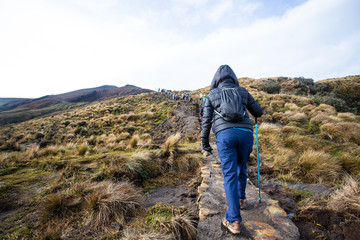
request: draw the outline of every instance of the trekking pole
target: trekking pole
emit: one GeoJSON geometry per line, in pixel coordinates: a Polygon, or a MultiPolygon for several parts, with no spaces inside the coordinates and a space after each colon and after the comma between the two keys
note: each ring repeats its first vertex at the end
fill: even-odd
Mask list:
{"type": "Polygon", "coordinates": [[[259,203],[261,203],[260,186],[260,177],[259,160],[259,151],[258,134],[258,118],[255,118],[255,122],[256,134],[256,140],[257,156],[257,164],[258,176],[258,180],[259,196],[259,203]]]}

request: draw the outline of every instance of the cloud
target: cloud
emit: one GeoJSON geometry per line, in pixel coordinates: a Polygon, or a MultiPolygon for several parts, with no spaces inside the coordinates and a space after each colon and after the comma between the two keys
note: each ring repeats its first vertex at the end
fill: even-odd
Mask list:
{"type": "Polygon", "coordinates": [[[35,0],[31,2],[18,0],[0,3],[0,78],[5,86],[0,89],[0,97],[35,97],[108,84],[121,86],[129,83],[155,90],[159,87],[169,89],[197,89],[209,85],[213,76],[219,65],[226,64],[232,66],[238,77],[304,76],[319,79],[359,74],[360,70],[360,60],[358,55],[360,43],[359,17],[357,13],[360,4],[355,0],[340,1],[310,0],[303,4],[289,9],[282,15],[260,18],[251,21],[246,19],[229,22],[239,12],[240,3],[244,11],[253,16],[264,9],[262,2],[239,1],[189,1],[183,2],[169,1],[166,8],[157,6],[158,1],[151,2],[157,7],[148,7],[150,3],[134,0],[132,5],[126,5],[125,2],[112,0],[104,1],[95,0],[89,1],[64,2],[35,0]],[[206,16],[211,16],[212,25],[206,16]]]}
{"type": "Polygon", "coordinates": [[[211,22],[216,22],[225,14],[233,8],[233,1],[231,0],[226,0],[221,2],[220,2],[217,4],[211,7],[211,8],[208,14],[207,13],[208,20],[209,18],[211,22]]]}

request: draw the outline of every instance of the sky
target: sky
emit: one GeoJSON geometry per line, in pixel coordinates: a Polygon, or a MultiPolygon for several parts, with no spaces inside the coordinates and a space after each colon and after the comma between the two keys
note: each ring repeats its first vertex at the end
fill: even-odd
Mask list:
{"type": "Polygon", "coordinates": [[[257,78],[281,76],[292,77],[304,77],[316,80],[360,74],[360,1],[356,0],[150,0],[0,0],[0,97],[38,98],[47,95],[63,93],[79,89],[109,85],[122,86],[130,84],[149,89],[193,90],[209,86],[219,65],[227,64],[232,67],[238,78],[242,77],[257,78]]]}

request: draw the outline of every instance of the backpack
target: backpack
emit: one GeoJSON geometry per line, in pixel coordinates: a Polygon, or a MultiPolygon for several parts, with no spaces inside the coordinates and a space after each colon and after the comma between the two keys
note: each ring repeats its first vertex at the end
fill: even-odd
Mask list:
{"type": "Polygon", "coordinates": [[[221,101],[220,106],[218,109],[219,111],[214,110],[215,112],[216,113],[226,121],[231,122],[240,122],[244,117],[246,113],[246,109],[242,103],[242,99],[241,95],[237,89],[235,88],[221,88],[221,101]]]}

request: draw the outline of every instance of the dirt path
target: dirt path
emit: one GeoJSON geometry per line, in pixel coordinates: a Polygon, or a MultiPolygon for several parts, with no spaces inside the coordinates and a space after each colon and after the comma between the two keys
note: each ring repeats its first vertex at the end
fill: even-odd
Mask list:
{"type": "Polygon", "coordinates": [[[246,189],[247,199],[245,207],[241,212],[243,218],[241,236],[234,236],[221,230],[220,223],[227,209],[225,194],[223,186],[223,177],[219,160],[215,146],[211,146],[215,149],[213,155],[206,157],[205,165],[202,169],[202,182],[198,189],[199,196],[198,198],[199,212],[198,239],[262,239],[299,239],[300,235],[298,230],[292,221],[288,218],[286,213],[283,209],[279,207],[278,202],[270,199],[267,194],[261,191],[261,204],[258,200],[258,188],[249,181],[246,189]]]}
{"type": "Polygon", "coordinates": [[[163,143],[168,136],[175,134],[179,132],[191,142],[197,141],[200,135],[199,134],[201,130],[201,124],[199,118],[199,105],[196,103],[185,101],[178,101],[176,109],[171,113],[174,114],[163,123],[158,126],[154,132],[158,132],[163,133],[154,140],[155,143],[163,143]]]}

